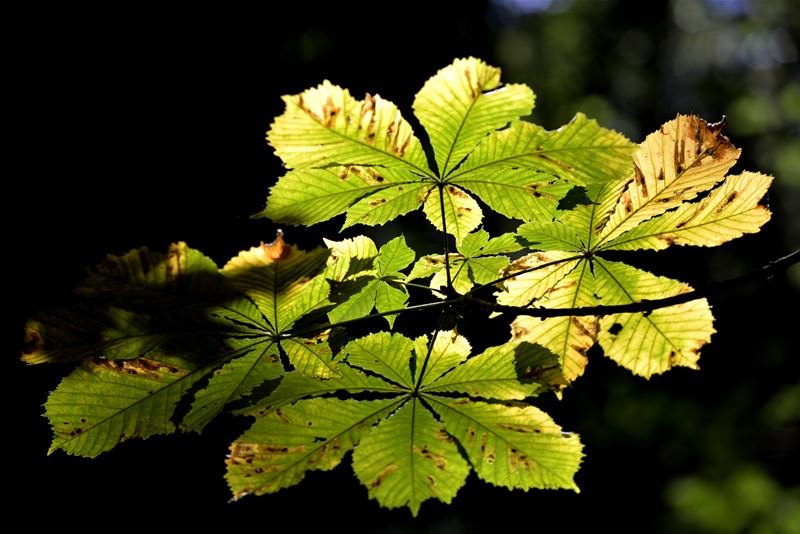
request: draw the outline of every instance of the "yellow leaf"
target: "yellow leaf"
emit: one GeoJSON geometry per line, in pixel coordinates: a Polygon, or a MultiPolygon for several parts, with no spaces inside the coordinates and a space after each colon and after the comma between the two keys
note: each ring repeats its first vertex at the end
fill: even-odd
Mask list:
{"type": "Polygon", "coordinates": [[[722,123],[708,124],[699,117],[679,115],[675,119],[664,124],[659,131],[649,135],[633,156],[634,168],[629,184],[621,196],[610,218],[600,233],[601,241],[608,241],[633,228],[644,221],[670,210],[708,190],[724,179],[726,173],[736,162],[740,153],[721,132],[722,123]]]}

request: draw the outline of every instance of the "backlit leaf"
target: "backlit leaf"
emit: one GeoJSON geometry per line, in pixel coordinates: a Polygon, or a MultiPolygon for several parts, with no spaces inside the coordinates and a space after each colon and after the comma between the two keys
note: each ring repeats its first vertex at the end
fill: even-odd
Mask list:
{"type": "Polygon", "coordinates": [[[604,240],[611,240],[642,222],[692,199],[702,192],[710,189],[725,178],[725,174],[736,162],[740,153],[721,132],[722,124],[709,124],[698,117],[679,115],[674,119],[664,124],[659,131],[649,135],[634,154],[633,180],[628,184],[610,218],[600,233],[604,240]]]}
{"type": "Polygon", "coordinates": [[[579,490],[573,479],[579,467],[582,457],[582,446],[577,435],[565,433],[543,412],[532,406],[521,407],[446,399],[426,394],[426,399],[440,416],[448,432],[456,438],[464,449],[479,478],[495,485],[526,490],[533,488],[579,490]]]}
{"type": "Polygon", "coordinates": [[[348,451],[352,449],[373,424],[400,402],[395,400],[356,401],[331,398],[318,398],[305,400],[279,408],[257,419],[252,426],[231,444],[226,478],[236,499],[252,493],[257,495],[274,492],[299,483],[309,470],[330,470],[337,466],[348,451]]]}
{"type": "Polygon", "coordinates": [[[757,232],[770,218],[770,212],[765,206],[759,205],[759,200],[763,197],[772,181],[771,177],[758,173],[746,172],[742,174],[729,177],[700,202],[683,204],[677,209],[642,223],[601,247],[604,250],[662,249],[672,245],[716,246],[749,233],[757,232]]]}
{"type": "Polygon", "coordinates": [[[426,408],[412,398],[390,417],[382,421],[360,441],[353,455],[353,467],[357,477],[367,488],[370,496],[387,508],[408,506],[414,516],[418,513],[421,503],[433,497],[448,504],[463,485],[470,470],[468,463],[463,459],[452,439],[426,408]]]}
{"type": "Polygon", "coordinates": [[[418,139],[414,136],[411,128],[394,104],[378,96],[366,95],[363,101],[358,101],[346,90],[325,81],[317,87],[296,95],[289,95],[282,97],[286,107],[285,112],[274,121],[267,137],[277,154],[289,168],[321,167],[331,165],[380,165],[406,168],[424,175],[429,173],[425,156],[418,139]]]}
{"type": "Polygon", "coordinates": [[[277,333],[288,330],[297,319],[325,304],[329,291],[329,285],[322,273],[329,251],[321,247],[306,253],[295,246],[285,244],[280,232],[275,242],[267,245],[263,244],[242,252],[227,263],[221,272],[230,280],[231,286],[247,294],[255,303],[267,319],[273,331],[277,333]]]}
{"type": "MultiPolygon", "coordinates": [[[[713,318],[706,299],[697,299],[683,304],[657,309],[648,314],[640,313],[616,314],[603,317],[600,322],[599,342],[606,355],[638,375],[647,377],[661,373],[675,366],[697,367],[700,347],[709,342],[714,330],[712,324],[713,318]]],[[[621,263],[597,259],[595,265],[596,291],[604,304],[622,304],[644,300],[661,298],[690,291],[691,287],[674,280],[657,276],[621,263]]]]}
{"type": "Polygon", "coordinates": [[[414,103],[414,111],[427,132],[434,150],[440,175],[446,177],[485,135],[522,116],[530,114],[533,108],[534,94],[526,85],[500,85],[500,69],[489,66],[478,58],[457,59],[429,79],[417,94],[414,103]]]}

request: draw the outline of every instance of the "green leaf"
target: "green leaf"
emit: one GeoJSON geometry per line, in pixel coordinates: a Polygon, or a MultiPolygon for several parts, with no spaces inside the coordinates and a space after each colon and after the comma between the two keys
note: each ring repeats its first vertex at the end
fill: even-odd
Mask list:
{"type": "MultiPolygon", "coordinates": [[[[523,246],[519,242],[514,233],[506,233],[494,238],[490,238],[485,244],[480,247],[480,255],[490,255],[510,253],[522,250],[523,246]]],[[[461,249],[462,253],[469,256],[476,256],[479,254],[467,254],[461,249]]]]}
{"type": "Polygon", "coordinates": [[[276,153],[289,168],[310,168],[334,165],[379,165],[408,169],[423,175],[430,175],[422,147],[395,105],[377,95],[373,97],[368,94],[362,102],[355,99],[347,91],[327,81],[315,88],[309,89],[300,94],[283,96],[286,109],[273,123],[267,137],[270,145],[274,147],[276,153]]]}
{"type": "Polygon", "coordinates": [[[262,416],[284,405],[293,403],[301,399],[343,392],[353,393],[372,392],[390,394],[403,393],[403,389],[380,378],[369,375],[342,362],[337,360],[336,367],[337,374],[329,379],[321,379],[308,376],[297,371],[293,371],[286,373],[278,386],[266,397],[246,407],[236,411],[237,414],[262,416]]]}
{"type": "Polygon", "coordinates": [[[280,377],[284,370],[279,357],[277,344],[263,339],[237,340],[236,344],[242,345],[236,352],[244,354],[235,358],[214,372],[206,387],[197,392],[190,410],[183,419],[181,426],[183,430],[199,432],[230,403],[238,400],[250,394],[254,388],[269,380],[280,377]]]}
{"type": "Polygon", "coordinates": [[[416,254],[406,243],[404,236],[401,235],[391,240],[381,247],[376,263],[378,274],[383,277],[398,275],[402,269],[404,269],[414,261],[416,254]]]}
{"type": "MultiPolygon", "coordinates": [[[[697,367],[700,347],[709,342],[714,331],[712,314],[706,299],[699,299],[682,304],[654,310],[650,314],[638,313],[616,314],[604,317],[600,322],[599,342],[606,355],[635,374],[647,377],[661,373],[675,366],[697,367]]],[[[624,304],[666,297],[691,291],[691,287],[677,281],[657,276],[621,263],[598,259],[595,263],[596,292],[604,304],[624,304]]]]}
{"type": "Polygon", "coordinates": [[[519,343],[509,343],[504,345],[489,348],[479,355],[470,358],[450,372],[429,383],[421,389],[427,393],[462,393],[474,398],[513,400],[522,400],[531,395],[538,389],[538,385],[521,383],[516,364],[515,353],[519,343]]]}
{"type": "Polygon", "coordinates": [[[469,401],[465,399],[455,400],[425,394],[425,400],[430,403],[443,422],[446,430],[460,442],[479,478],[496,485],[512,489],[567,489],[578,490],[573,478],[579,467],[582,456],[582,446],[577,435],[565,433],[543,412],[532,406],[520,407],[469,401]]]}
{"type": "MultiPolygon", "coordinates": [[[[493,281],[500,277],[503,271],[508,265],[510,260],[506,257],[502,256],[486,256],[488,257],[471,258],[466,261],[469,268],[470,279],[476,283],[481,284],[485,284],[493,281]]],[[[472,283],[466,290],[472,289],[472,283]]]]}
{"type": "Polygon", "coordinates": [[[250,493],[258,495],[272,493],[300,482],[308,470],[331,470],[339,464],[346,453],[353,448],[370,426],[397,406],[400,401],[393,399],[369,401],[361,401],[317,398],[299,401],[293,405],[281,407],[256,420],[254,424],[231,445],[226,478],[236,500],[250,493]]]}
{"type": "Polygon", "coordinates": [[[551,133],[538,126],[524,122],[515,122],[507,129],[496,132],[484,138],[466,160],[449,178],[450,182],[464,187],[478,196],[494,210],[508,217],[541,223],[550,223],[557,213],[558,201],[575,185],[585,185],[599,182],[614,181],[626,175],[631,167],[629,158],[635,146],[618,133],[600,128],[595,122],[579,113],[569,124],[551,133]]]}
{"type": "Polygon", "coordinates": [[[494,68],[475,58],[458,59],[428,80],[416,96],[414,103],[414,111],[427,132],[433,147],[440,175],[445,177],[472,150],[479,140],[487,134],[522,116],[530,114],[534,103],[534,94],[526,85],[512,85],[500,86],[500,69],[494,68]]]}
{"type": "Polygon", "coordinates": [[[338,323],[349,320],[365,317],[370,314],[375,305],[377,297],[377,288],[382,282],[377,279],[363,279],[354,284],[346,287],[341,293],[347,296],[346,300],[337,303],[328,313],[328,317],[331,323],[338,323]]]}
{"type": "Polygon", "coordinates": [[[60,449],[70,454],[93,457],[111,449],[120,442],[133,438],[147,438],[154,435],[173,433],[176,427],[171,420],[177,402],[195,383],[212,370],[212,366],[202,366],[186,361],[172,360],[168,363],[153,359],[111,360],[97,357],[87,360],[64,379],[50,395],[45,406],[45,414],[52,426],[54,438],[49,452],[60,449]]]}
{"type": "Polygon", "coordinates": [[[221,272],[229,279],[231,286],[247,294],[255,303],[266,318],[273,333],[286,332],[298,318],[326,304],[329,291],[329,285],[322,271],[329,253],[325,248],[318,248],[309,252],[302,251],[293,245],[285,245],[280,232],[275,242],[267,245],[263,244],[242,252],[227,263],[221,272]]]}
{"type": "Polygon", "coordinates": [[[338,375],[337,365],[333,361],[331,348],[326,340],[328,333],[324,333],[312,339],[289,338],[281,341],[281,347],[285,352],[290,362],[298,372],[305,375],[322,379],[327,379],[338,375]]]}
{"type": "Polygon", "coordinates": [[[435,187],[429,182],[408,182],[410,183],[389,186],[373,194],[363,197],[348,210],[346,220],[343,225],[342,230],[357,224],[362,224],[371,226],[383,224],[397,217],[408,213],[419,208],[430,196],[436,196],[435,187]]]}
{"type": "Polygon", "coordinates": [[[433,497],[448,504],[463,485],[470,470],[469,465],[461,456],[451,437],[416,398],[412,398],[390,417],[382,421],[360,441],[353,455],[353,467],[357,477],[368,488],[369,496],[388,509],[408,506],[414,516],[418,514],[421,503],[433,497]]]}
{"type": "Polygon", "coordinates": [[[525,223],[518,227],[517,233],[523,240],[527,242],[532,249],[546,251],[571,251],[575,252],[580,251],[583,247],[579,235],[586,232],[581,233],[576,229],[559,221],[555,221],[546,224],[534,223],[525,223]]]}
{"type": "Polygon", "coordinates": [[[361,235],[353,238],[337,241],[322,239],[331,252],[327,259],[326,278],[338,282],[355,279],[361,276],[374,273],[375,261],[378,254],[377,248],[372,240],[365,236],[361,235]]]}
{"type": "Polygon", "coordinates": [[[479,255],[483,247],[487,245],[489,240],[489,234],[484,230],[480,229],[465,236],[461,243],[458,244],[457,249],[460,254],[467,258],[474,257],[479,255]]]}
{"type": "MultiPolygon", "coordinates": [[[[389,242],[378,251],[371,240],[363,236],[337,243],[325,240],[332,252],[328,262],[328,277],[337,280],[346,280],[357,279],[357,283],[343,284],[336,288],[330,299],[338,304],[328,312],[329,319],[333,324],[366,316],[376,307],[380,313],[404,308],[408,298],[407,290],[399,284],[404,276],[398,270],[406,267],[414,258],[414,253],[406,244],[402,236],[389,242]]],[[[392,327],[395,317],[390,315],[385,318],[392,327]]]]}
{"type": "Polygon", "coordinates": [[[650,134],[635,153],[632,179],[621,196],[612,215],[600,233],[603,240],[608,241],[631,229],[644,221],[669,210],[711,188],[724,179],[726,172],[736,163],[741,151],[733,146],[721,132],[722,124],[709,124],[698,117],[679,115],[675,119],[664,124],[658,132],[650,134]]]}
{"type": "Polygon", "coordinates": [[[569,184],[560,182],[552,176],[536,171],[513,168],[501,168],[495,169],[490,167],[483,173],[471,173],[453,181],[477,196],[493,210],[509,218],[544,223],[549,223],[557,217],[559,200],[572,188],[569,184]]]}
{"type": "MultiPolygon", "coordinates": [[[[411,271],[406,277],[406,281],[409,281],[422,278],[426,278],[435,274],[445,268],[444,255],[436,254],[423,256],[414,264],[411,271]]],[[[449,259],[453,261],[459,258],[459,255],[451,254],[449,259]]]]}
{"type": "Polygon", "coordinates": [[[352,366],[375,373],[387,379],[408,389],[413,389],[415,383],[411,368],[411,362],[414,357],[414,342],[401,334],[393,334],[386,332],[377,332],[349,342],[342,350],[347,356],[347,362],[352,366]]]}
{"type": "MultiPolygon", "coordinates": [[[[409,296],[407,291],[403,286],[398,287],[383,281],[376,286],[375,301],[375,306],[378,312],[382,313],[405,308],[407,304],[409,296]]],[[[393,326],[397,315],[385,315],[384,317],[387,321],[391,329],[393,326]]]]}
{"type": "Polygon", "coordinates": [[[451,185],[444,188],[442,199],[436,191],[429,194],[423,205],[423,209],[429,221],[439,230],[443,230],[441,205],[444,204],[444,215],[446,223],[446,232],[454,236],[457,244],[479,226],[482,220],[482,211],[475,199],[457,187],[451,185]]]}
{"type": "Polygon", "coordinates": [[[683,204],[675,210],[644,222],[600,247],[604,250],[631,250],[642,249],[661,250],[671,245],[716,246],[749,233],[757,232],[770,218],[771,214],[768,208],[759,204],[759,200],[765,195],[772,181],[771,177],[758,173],[746,172],[742,174],[729,177],[717,188],[699,202],[683,204]]]}
{"type": "Polygon", "coordinates": [[[420,382],[421,387],[425,387],[439,378],[445,373],[466,360],[470,353],[471,347],[467,339],[453,331],[439,331],[436,335],[432,348],[429,353],[427,345],[429,341],[427,336],[423,336],[417,339],[414,344],[418,365],[427,358],[427,364],[425,373],[420,382]]]}
{"type": "MultiPolygon", "coordinates": [[[[636,146],[619,133],[602,128],[595,122],[579,112],[571,122],[555,131],[547,131],[541,127],[527,122],[513,122],[509,128],[494,133],[484,138],[461,166],[449,178],[452,182],[465,185],[481,174],[488,180],[492,174],[501,170],[527,169],[564,179],[575,185],[582,185],[619,179],[628,174],[631,168],[630,157],[636,146]]],[[[490,199],[480,197],[489,204],[490,199]]]]}
{"type": "MultiPolygon", "coordinates": [[[[449,258],[452,284],[457,293],[465,294],[473,288],[475,283],[484,284],[497,279],[510,260],[503,256],[489,256],[485,254],[501,252],[512,252],[522,248],[516,241],[513,234],[506,234],[490,240],[488,232],[480,230],[466,235],[463,241],[458,244],[458,249],[461,254],[451,254],[449,258]]],[[[427,277],[433,275],[430,286],[434,291],[435,296],[443,298],[445,294],[436,291],[447,286],[444,256],[435,254],[421,257],[416,263],[406,279],[410,280],[427,277]]]]}

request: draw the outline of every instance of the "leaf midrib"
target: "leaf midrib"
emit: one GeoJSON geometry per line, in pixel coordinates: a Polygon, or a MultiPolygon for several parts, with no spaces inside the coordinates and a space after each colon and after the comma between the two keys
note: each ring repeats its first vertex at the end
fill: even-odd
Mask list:
{"type": "MultiPolygon", "coordinates": [[[[722,217],[690,226],[685,226],[678,229],[670,230],[644,235],[621,241],[613,240],[605,242],[598,250],[613,250],[612,247],[627,243],[641,240],[666,234],[676,234],[690,230],[700,228],[704,226],[711,225],[739,216],[758,209],[758,205],[744,211],[738,212],[725,217],[722,217]]],[[[629,232],[635,231],[636,227],[635,227],[617,237],[623,237],[629,232]]]]}
{"type": "Polygon", "coordinates": [[[569,151],[592,150],[611,150],[624,149],[628,150],[632,147],[628,145],[605,145],[601,146],[585,146],[567,147],[533,151],[493,160],[448,176],[447,181],[452,181],[460,177],[487,167],[510,161],[517,159],[559,152],[569,151]]]}
{"type": "MultiPolygon", "coordinates": [[[[353,142],[381,154],[387,155],[401,163],[410,167],[418,171],[421,175],[435,180],[436,176],[428,169],[424,169],[409,161],[395,154],[381,150],[370,144],[362,141],[356,138],[350,137],[334,129],[330,128],[318,120],[316,116],[295,103],[293,104],[314,121],[313,122],[324,129],[325,131],[330,132],[348,141],[353,142]]],[[[412,132],[412,137],[416,138],[412,132]]],[[[400,113],[398,109],[396,113],[400,113]]]]}

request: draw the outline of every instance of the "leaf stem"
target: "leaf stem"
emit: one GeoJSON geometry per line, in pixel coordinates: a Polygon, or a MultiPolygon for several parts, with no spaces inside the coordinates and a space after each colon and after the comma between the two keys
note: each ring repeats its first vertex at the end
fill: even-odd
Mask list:
{"type": "Polygon", "coordinates": [[[449,261],[449,249],[448,236],[446,228],[446,223],[444,199],[444,184],[439,182],[438,186],[439,198],[440,202],[443,243],[445,262],[446,277],[448,294],[453,294],[453,287],[451,277],[449,261]]]}
{"type": "Polygon", "coordinates": [[[414,390],[414,395],[418,394],[429,360],[431,354],[437,337],[441,329],[448,310],[446,307],[440,314],[436,327],[428,344],[427,352],[417,379],[414,390]]]}

